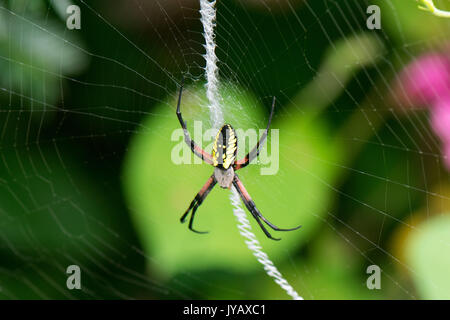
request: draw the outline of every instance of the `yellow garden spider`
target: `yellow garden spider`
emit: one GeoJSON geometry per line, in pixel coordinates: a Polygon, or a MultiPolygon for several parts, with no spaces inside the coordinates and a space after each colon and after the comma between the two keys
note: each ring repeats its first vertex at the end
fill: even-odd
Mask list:
{"type": "Polygon", "coordinates": [[[189,222],[189,229],[197,233],[208,233],[195,230],[193,227],[194,218],[196,211],[216,184],[218,181],[221,188],[230,189],[233,184],[245,205],[268,238],[275,240],[281,240],[278,238],[273,238],[264,226],[260,219],[262,219],[268,226],[277,231],[292,231],[300,228],[300,226],[290,229],[281,229],[271,223],[259,212],[249,194],[235,172],[236,171],[247,166],[250,162],[258,156],[262,146],[265,141],[272,117],[275,105],[275,96],[273,99],[272,108],[267,127],[265,131],[256,145],[242,160],[236,161],[237,147],[237,137],[235,131],[232,126],[228,124],[224,124],[219,130],[214,141],[212,155],[206,152],[201,148],[191,139],[185,123],[180,112],[180,107],[183,88],[183,83],[180,88],[176,114],[183,129],[185,141],[195,155],[199,157],[207,163],[215,167],[214,172],[196,196],[180,220],[183,224],[191,209],[192,213],[189,222]]]}

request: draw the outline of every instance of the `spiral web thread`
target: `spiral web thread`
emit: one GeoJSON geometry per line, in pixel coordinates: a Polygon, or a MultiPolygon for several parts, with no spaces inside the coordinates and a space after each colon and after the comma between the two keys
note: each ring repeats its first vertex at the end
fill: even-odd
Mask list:
{"type": "MultiPolygon", "coordinates": [[[[204,33],[206,54],[204,55],[206,62],[205,72],[206,80],[206,94],[209,102],[210,118],[213,128],[218,128],[223,122],[223,114],[219,104],[220,96],[218,90],[218,77],[217,58],[215,52],[216,45],[214,36],[214,32],[216,17],[216,10],[215,5],[216,1],[200,0],[200,5],[201,21],[204,29],[204,33]]],[[[242,208],[240,197],[235,187],[233,185],[230,199],[234,208],[233,212],[238,222],[238,228],[241,235],[246,238],[245,242],[248,248],[252,251],[258,262],[262,264],[267,274],[283,289],[295,300],[303,300],[277,269],[262,248],[254,233],[252,233],[250,224],[245,212],[242,208]]]]}

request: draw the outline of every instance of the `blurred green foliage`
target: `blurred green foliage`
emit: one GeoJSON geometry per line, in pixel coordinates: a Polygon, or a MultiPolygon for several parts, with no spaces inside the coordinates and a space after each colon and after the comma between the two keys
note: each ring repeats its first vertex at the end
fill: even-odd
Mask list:
{"type": "MultiPolygon", "coordinates": [[[[418,9],[418,1],[389,1],[377,0],[373,2],[380,6],[383,13],[383,21],[388,22],[383,24],[389,31],[389,33],[395,37],[399,43],[406,41],[412,42],[417,41],[427,41],[431,44],[440,44],[445,41],[444,34],[440,34],[442,29],[448,28],[449,24],[449,20],[434,16],[428,12],[418,9]]],[[[441,4],[444,6],[447,4],[443,3],[441,4]]],[[[439,2],[435,1],[436,5],[439,2]]]]}
{"type": "Polygon", "coordinates": [[[447,276],[450,269],[450,215],[447,214],[439,216],[433,217],[421,225],[421,230],[412,234],[408,241],[406,251],[408,264],[411,268],[411,272],[415,280],[421,297],[425,299],[450,299],[450,278],[447,276]]]}
{"type": "MultiPolygon", "coordinates": [[[[0,298],[157,298],[286,299],[286,295],[267,275],[249,252],[237,230],[228,192],[217,187],[197,211],[197,229],[211,231],[206,235],[193,234],[178,220],[213,170],[208,165],[175,165],[169,160],[175,143],[170,136],[179,126],[175,113],[177,82],[186,72],[188,85],[183,98],[183,112],[191,133],[193,121],[202,121],[204,129],[209,128],[208,111],[202,88],[203,40],[195,1],[184,6],[181,13],[159,8],[150,12],[127,1],[91,1],[92,10],[81,4],[83,29],[69,32],[65,27],[67,1],[22,0],[0,1],[0,298]],[[66,291],[66,266],[79,263],[83,271],[83,291],[66,291]]],[[[365,27],[367,1],[299,1],[293,8],[257,9],[238,1],[219,1],[217,37],[226,121],[239,128],[265,128],[271,96],[277,95],[278,101],[272,128],[280,129],[280,170],[276,176],[260,176],[261,164],[251,165],[238,173],[263,215],[282,228],[302,224],[299,231],[277,234],[283,241],[268,241],[252,220],[252,227],[272,260],[301,295],[310,299],[448,298],[446,243],[449,235],[448,205],[429,206],[430,201],[449,197],[449,192],[432,187],[449,181],[438,160],[439,148],[428,128],[426,115],[418,112],[402,117],[391,103],[391,78],[416,55],[447,42],[450,22],[418,10],[416,1],[375,1],[382,8],[382,30],[369,32],[365,27]],[[383,269],[382,291],[370,291],[366,287],[366,267],[375,263],[383,269]]]]}
{"type": "MultiPolygon", "coordinates": [[[[59,21],[45,19],[44,15],[46,8],[44,1],[37,0],[32,2],[26,1],[12,1],[10,8],[3,8],[0,12],[0,68],[2,72],[0,79],[0,84],[3,88],[7,88],[14,93],[14,98],[20,97],[24,100],[23,104],[29,108],[43,109],[55,113],[55,105],[61,97],[59,76],[74,75],[78,74],[87,67],[88,59],[84,53],[79,50],[82,45],[78,36],[63,31],[59,21]],[[13,14],[14,10],[19,10],[27,7],[26,14],[13,14]]],[[[40,116],[41,112],[36,113],[40,116]]]]}

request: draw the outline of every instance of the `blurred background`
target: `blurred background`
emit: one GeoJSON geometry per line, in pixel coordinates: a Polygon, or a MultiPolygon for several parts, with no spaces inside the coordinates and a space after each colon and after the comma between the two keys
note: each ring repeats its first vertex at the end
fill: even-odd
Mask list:
{"type": "MultiPolygon", "coordinates": [[[[196,228],[211,231],[206,236],[191,232],[178,220],[212,172],[208,165],[174,164],[171,157],[178,142],[171,135],[180,127],[175,115],[177,91],[183,74],[186,80],[182,109],[190,131],[194,120],[201,121],[205,131],[210,125],[204,85],[204,43],[198,0],[118,1],[24,0],[0,1],[0,299],[285,299],[289,297],[270,279],[248,249],[238,231],[227,191],[216,187],[197,211],[196,228]],[[81,290],[67,290],[67,266],[78,265],[81,270],[81,290]],[[80,7],[80,29],[67,29],[68,6],[80,7]]],[[[262,214],[281,228],[302,224],[301,230],[274,235],[283,238],[278,242],[267,239],[253,220],[251,226],[269,256],[296,291],[306,299],[450,299],[450,53],[450,21],[420,10],[415,0],[313,0],[217,0],[216,40],[224,119],[236,128],[265,128],[273,95],[278,99],[272,127],[280,130],[279,169],[276,175],[260,175],[261,163],[244,168],[239,175],[262,214]],[[381,289],[369,290],[367,268],[374,264],[381,268],[381,289]],[[381,29],[367,29],[368,5],[380,6],[381,29]]],[[[450,2],[434,1],[439,8],[450,11],[450,2]]],[[[270,134],[266,148],[272,151],[270,134]]]]}

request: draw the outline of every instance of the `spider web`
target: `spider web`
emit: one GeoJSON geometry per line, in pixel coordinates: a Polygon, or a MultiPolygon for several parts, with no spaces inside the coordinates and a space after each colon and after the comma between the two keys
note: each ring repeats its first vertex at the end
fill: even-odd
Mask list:
{"type": "MultiPolygon", "coordinates": [[[[142,248],[129,215],[133,210],[125,201],[121,183],[122,163],[133,135],[160,130],[158,123],[153,127],[144,126],[143,119],[150,116],[162,120],[167,116],[154,108],[157,104],[175,111],[175,106],[166,99],[176,93],[182,74],[189,83],[203,83],[204,47],[198,0],[158,1],[119,1],[113,5],[106,1],[74,1],[82,13],[81,31],[71,31],[66,28],[65,6],[46,1],[25,0],[15,2],[0,1],[1,52],[0,115],[1,168],[0,185],[0,297],[5,299],[98,298],[207,298],[213,289],[226,298],[250,298],[235,285],[205,280],[187,271],[171,282],[146,269],[149,263],[165,268],[142,248]],[[83,273],[82,291],[66,289],[66,267],[73,264],[79,265],[83,273]]],[[[368,1],[353,0],[277,1],[236,1],[217,2],[217,52],[221,79],[237,84],[241,90],[251,92],[262,106],[269,106],[272,96],[277,96],[279,114],[286,116],[309,113],[308,107],[299,103],[313,97],[320,108],[309,123],[324,122],[352,161],[332,161],[316,157],[310,160],[340,171],[338,180],[328,181],[312,172],[304,172],[331,194],[334,203],[321,209],[327,214],[310,213],[318,222],[319,235],[311,237],[298,252],[286,251],[287,262],[280,270],[305,299],[332,297],[333,283],[311,284],[304,277],[317,277],[326,272],[324,264],[314,269],[306,262],[323,239],[331,238],[341,251],[353,257],[359,277],[358,285],[365,291],[366,267],[375,263],[383,269],[383,291],[376,298],[419,298],[406,272],[415,275],[416,271],[391,245],[397,231],[421,232],[421,227],[412,220],[415,212],[425,209],[425,218],[431,219],[434,202],[443,205],[450,195],[436,182],[449,180],[443,165],[440,142],[431,129],[426,115],[420,109],[404,113],[394,109],[387,93],[393,94],[392,76],[418,53],[430,50],[446,40],[449,28],[443,28],[426,41],[409,41],[400,21],[396,27],[397,39],[385,29],[369,31],[366,26],[368,1]],[[322,69],[324,58],[339,51],[339,41],[362,34],[370,35],[374,41],[361,47],[376,63],[347,66],[349,78],[343,78],[339,72],[322,69]],[[362,130],[346,131],[345,123],[358,123],[362,130]],[[313,80],[320,84],[311,90],[313,80]]],[[[228,122],[233,123],[244,117],[258,128],[264,125],[239,112],[224,115],[228,122]]],[[[311,137],[281,128],[282,133],[300,140],[311,137]]],[[[304,190],[313,201],[322,201],[314,191],[304,190]]],[[[278,191],[269,196],[274,201],[285,200],[278,191]]],[[[258,176],[250,185],[265,184],[264,176],[258,176]]],[[[394,17],[399,14],[390,1],[386,1],[394,17]]],[[[301,163],[295,163],[296,170],[304,171],[301,163]]],[[[308,158],[308,150],[297,150],[308,158]]]]}

